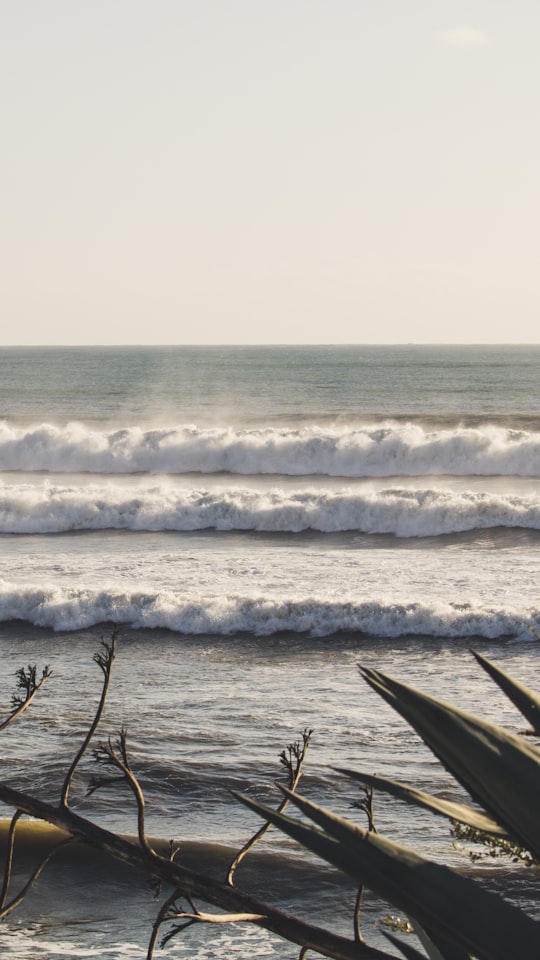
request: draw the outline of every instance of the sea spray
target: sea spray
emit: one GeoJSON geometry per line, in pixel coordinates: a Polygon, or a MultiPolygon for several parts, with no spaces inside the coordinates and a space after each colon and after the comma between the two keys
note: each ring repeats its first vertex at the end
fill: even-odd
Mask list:
{"type": "Polygon", "coordinates": [[[352,488],[332,489],[286,489],[275,487],[261,491],[239,486],[211,490],[200,486],[178,489],[166,484],[133,487],[114,484],[61,485],[49,483],[4,483],[0,482],[0,533],[40,534],[72,531],[118,529],[137,531],[192,531],[210,529],[218,531],[249,531],[295,533],[310,530],[326,533],[353,531],[365,533],[387,533],[402,537],[428,537],[496,527],[540,530],[540,498],[534,494],[527,496],[431,488],[409,488],[391,487],[374,491],[358,491],[352,488]]]}
{"type": "Polygon", "coordinates": [[[226,636],[243,632],[262,637],[285,632],[309,634],[316,637],[329,636],[343,632],[381,637],[428,636],[440,638],[484,637],[490,639],[510,638],[526,634],[530,630],[540,629],[540,614],[534,606],[516,604],[512,607],[465,602],[391,602],[387,600],[354,600],[330,601],[323,598],[296,599],[233,595],[210,597],[171,591],[150,592],[134,590],[71,588],[56,586],[11,585],[4,582],[0,584],[0,621],[23,620],[35,626],[51,628],[56,631],[78,630],[102,623],[112,623],[132,628],[163,628],[182,634],[226,636]]]}
{"type": "Polygon", "coordinates": [[[111,474],[150,473],[174,474],[189,473],[235,473],[241,475],[318,475],[350,477],[376,477],[432,475],[499,475],[540,476],[540,433],[491,425],[435,430],[429,430],[417,423],[387,423],[353,428],[340,426],[329,427],[305,426],[297,430],[273,427],[252,429],[230,427],[200,428],[195,425],[175,425],[151,429],[132,427],[112,431],[94,430],[78,422],[60,426],[45,424],[21,428],[4,421],[0,425],[0,464],[3,470],[107,473],[111,474]]]}

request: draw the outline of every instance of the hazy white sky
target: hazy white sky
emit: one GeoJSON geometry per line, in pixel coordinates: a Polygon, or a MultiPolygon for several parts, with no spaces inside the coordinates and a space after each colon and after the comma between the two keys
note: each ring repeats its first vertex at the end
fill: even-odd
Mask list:
{"type": "Polygon", "coordinates": [[[0,100],[2,116],[0,250],[1,341],[5,344],[526,342],[540,342],[538,264],[540,147],[539,82],[540,3],[531,0],[213,0],[0,0],[0,100]]]}

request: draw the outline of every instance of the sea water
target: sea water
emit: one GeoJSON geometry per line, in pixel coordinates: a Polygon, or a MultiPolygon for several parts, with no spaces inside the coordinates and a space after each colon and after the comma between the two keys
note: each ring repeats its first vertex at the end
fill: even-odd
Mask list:
{"type": "MultiPolygon", "coordinates": [[[[119,650],[102,734],[127,726],[133,762],[147,797],[150,833],[235,849],[259,824],[230,794],[233,787],[272,801],[280,750],[313,727],[302,790],[346,816],[356,791],[332,766],[354,766],[452,793],[452,782],[404,724],[361,682],[356,665],[363,662],[518,730],[521,719],[474,665],[468,648],[474,646],[533,687],[538,685],[540,494],[540,347],[348,347],[3,349],[0,355],[0,640],[6,713],[18,666],[49,663],[54,673],[27,716],[3,733],[4,780],[54,800],[99,696],[100,674],[92,659],[101,639],[119,627],[119,650]]],[[[149,890],[118,885],[105,897],[81,872],[85,899],[61,900],[40,886],[0,932],[3,950],[11,956],[143,956],[155,906],[149,890]]],[[[274,830],[259,855],[271,858],[255,883],[260,893],[348,933],[354,891],[326,868],[317,867],[317,881],[297,879],[292,892],[281,870],[284,858],[306,859],[274,830]]],[[[444,824],[382,798],[376,800],[380,830],[433,856],[459,863],[444,824]]],[[[189,933],[188,956],[287,957],[291,948],[254,927],[189,933]]],[[[90,757],[81,767],[71,795],[75,809],[125,833],[137,832],[128,792],[117,786],[85,797],[94,770],[90,757]]],[[[381,947],[380,908],[374,909],[371,936],[381,947]]]]}

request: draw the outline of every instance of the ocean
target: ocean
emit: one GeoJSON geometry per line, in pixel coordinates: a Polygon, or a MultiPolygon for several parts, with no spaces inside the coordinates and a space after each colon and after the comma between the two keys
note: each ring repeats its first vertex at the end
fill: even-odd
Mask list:
{"type": "MultiPolygon", "coordinates": [[[[539,690],[540,406],[540,346],[414,346],[228,347],[4,348],[0,351],[0,650],[3,666],[0,696],[7,714],[17,668],[33,662],[54,672],[27,715],[3,733],[4,781],[54,801],[100,695],[100,677],[92,655],[116,625],[120,642],[102,735],[127,727],[132,761],[146,795],[149,834],[202,844],[209,857],[228,857],[260,824],[230,793],[234,788],[271,801],[282,749],[313,728],[301,791],[343,815],[361,817],[351,806],[358,794],[333,768],[354,765],[458,797],[457,788],[411,731],[360,681],[358,663],[374,667],[519,731],[520,717],[473,663],[472,646],[539,690]]],[[[103,959],[143,957],[157,905],[150,887],[107,866],[103,875],[83,863],[49,867],[31,896],[0,928],[0,947],[7,958],[99,957],[103,959]]],[[[238,873],[257,893],[346,933],[356,892],[343,877],[310,859],[274,830],[238,873]]],[[[295,949],[257,927],[239,926],[220,929],[191,928],[159,955],[285,959],[295,949]]],[[[461,867],[469,862],[452,844],[445,822],[376,797],[377,825],[390,836],[461,867]]],[[[136,816],[127,791],[119,784],[86,796],[95,768],[91,757],[82,765],[72,790],[74,809],[124,833],[136,833],[136,816]]],[[[384,909],[375,897],[365,905],[366,937],[384,948],[384,909]]]]}

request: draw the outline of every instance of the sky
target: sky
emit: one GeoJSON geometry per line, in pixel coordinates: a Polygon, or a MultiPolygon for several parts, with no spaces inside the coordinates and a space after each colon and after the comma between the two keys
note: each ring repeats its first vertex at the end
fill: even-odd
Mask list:
{"type": "Polygon", "coordinates": [[[540,343],[540,286],[538,281],[540,134],[538,91],[540,87],[540,4],[533,0],[174,0],[0,0],[1,215],[0,220],[0,344],[523,343],[540,343]]]}

